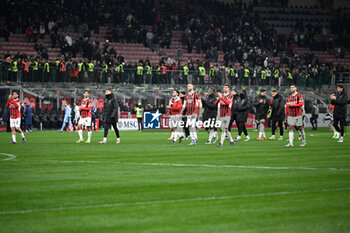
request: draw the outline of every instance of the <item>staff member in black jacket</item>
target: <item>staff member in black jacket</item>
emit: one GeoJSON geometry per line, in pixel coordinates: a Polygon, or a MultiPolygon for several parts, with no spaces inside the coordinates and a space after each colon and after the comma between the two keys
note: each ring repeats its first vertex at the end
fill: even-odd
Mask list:
{"type": "Polygon", "coordinates": [[[334,114],[333,112],[334,121],[333,125],[335,129],[339,132],[340,132],[340,138],[337,137],[335,138],[340,140],[338,140],[339,144],[343,142],[344,132],[345,121],[347,114],[347,104],[348,98],[346,94],[342,85],[338,85],[337,88],[337,93],[330,96],[331,100],[331,104],[334,105],[334,114]]]}
{"type": "MultiPolygon", "coordinates": [[[[204,111],[203,118],[203,122],[209,121],[209,119],[211,123],[216,121],[217,111],[217,106],[215,103],[217,99],[215,94],[215,90],[214,89],[210,89],[209,93],[205,93],[205,96],[202,100],[204,111]]],[[[217,128],[213,127],[208,127],[210,128],[206,128],[206,130],[209,134],[209,138],[206,144],[215,144],[218,138],[217,133],[217,128]],[[215,140],[212,142],[213,138],[215,140]]],[[[216,123],[212,124],[215,125],[215,124],[216,123]]]]}
{"type": "Polygon", "coordinates": [[[120,140],[119,131],[117,127],[118,117],[118,108],[119,108],[117,99],[114,96],[111,90],[112,89],[106,89],[105,94],[105,98],[103,112],[104,132],[104,136],[103,140],[98,143],[101,144],[106,144],[107,142],[107,137],[109,128],[112,126],[115,131],[117,139],[116,143],[119,144],[120,140]]]}
{"type": "Polygon", "coordinates": [[[269,108],[269,100],[266,96],[266,90],[261,90],[259,95],[254,99],[253,106],[254,106],[256,110],[255,115],[256,121],[259,125],[259,135],[257,139],[258,140],[266,140],[265,130],[265,126],[264,126],[266,118],[269,108]]]}
{"type": "Polygon", "coordinates": [[[237,90],[233,90],[232,89],[231,94],[233,98],[232,101],[231,112],[231,116],[229,124],[229,128],[228,129],[230,133],[231,131],[232,125],[235,120],[236,122],[236,126],[237,124],[237,103],[239,96],[236,91],[237,90]]]}
{"type": "Polygon", "coordinates": [[[271,140],[275,140],[275,133],[277,126],[277,122],[280,129],[280,137],[276,140],[283,140],[283,132],[284,134],[283,126],[283,122],[285,118],[285,103],[283,97],[279,94],[277,90],[273,90],[272,93],[272,97],[273,97],[271,105],[271,118],[272,132],[272,136],[268,139],[271,140]]]}
{"type": "MultiPolygon", "coordinates": [[[[184,123],[185,139],[188,140],[189,140],[190,136],[189,129],[186,125],[187,121],[187,117],[184,115],[183,117],[182,115],[182,120],[184,123]]],[[[185,98],[186,94],[187,93],[183,91],[181,92],[180,93],[180,98],[182,102],[183,105],[185,98]]],[[[180,144],[181,142],[182,141],[184,137],[182,136],[180,136],[179,141],[180,144]]],[[[186,108],[184,111],[185,114],[186,110],[186,108]]]]}
{"type": "Polygon", "coordinates": [[[250,138],[247,131],[245,124],[248,118],[249,113],[250,109],[250,101],[246,95],[246,91],[241,89],[239,98],[237,102],[237,119],[238,135],[235,140],[236,142],[240,140],[242,132],[244,132],[246,139],[245,141],[250,141],[250,138]]]}

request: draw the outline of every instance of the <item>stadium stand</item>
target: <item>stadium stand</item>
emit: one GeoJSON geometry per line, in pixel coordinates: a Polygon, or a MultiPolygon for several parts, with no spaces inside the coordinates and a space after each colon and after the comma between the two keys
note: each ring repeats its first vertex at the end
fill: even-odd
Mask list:
{"type": "Polygon", "coordinates": [[[110,0],[94,1],[50,1],[21,1],[8,1],[0,3],[1,10],[0,37],[0,81],[2,88],[19,86],[43,101],[49,98],[58,110],[57,99],[69,98],[75,101],[83,89],[89,87],[93,98],[101,98],[104,87],[113,86],[119,98],[123,100],[143,99],[145,103],[149,103],[158,107],[168,99],[174,87],[184,90],[186,82],[194,82],[203,92],[210,87],[216,88],[226,82],[237,88],[246,88],[253,96],[260,87],[277,88],[285,92],[285,86],[294,83],[301,87],[311,100],[327,104],[326,97],[337,82],[349,82],[350,61],[349,46],[349,9],[339,9],[299,6],[293,6],[285,1],[241,1],[233,3],[225,3],[207,0],[203,1],[196,0],[188,2],[180,0],[168,1],[139,0],[129,1],[114,1],[110,0]],[[200,67],[204,67],[205,74],[200,73],[200,67]],[[185,65],[190,70],[185,74],[185,65]],[[278,70],[278,79],[273,78],[278,70]]]}

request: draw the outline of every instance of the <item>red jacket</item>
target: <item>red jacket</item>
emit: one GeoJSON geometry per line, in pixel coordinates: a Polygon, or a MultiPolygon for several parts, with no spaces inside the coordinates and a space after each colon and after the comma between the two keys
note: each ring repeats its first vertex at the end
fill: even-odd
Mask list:
{"type": "Polygon", "coordinates": [[[172,108],[168,110],[168,111],[170,115],[176,115],[180,114],[182,107],[182,102],[180,98],[178,97],[174,98],[173,96],[173,98],[169,100],[168,105],[169,106],[172,108]]]}

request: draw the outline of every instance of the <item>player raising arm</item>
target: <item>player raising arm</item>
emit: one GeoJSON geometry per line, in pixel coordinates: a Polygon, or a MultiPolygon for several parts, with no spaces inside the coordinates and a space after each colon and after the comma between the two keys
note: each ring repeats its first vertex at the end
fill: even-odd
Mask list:
{"type": "Polygon", "coordinates": [[[182,135],[182,128],[178,126],[181,116],[180,118],[180,114],[182,107],[182,102],[179,96],[179,94],[180,94],[178,90],[174,90],[172,96],[172,97],[169,101],[167,108],[170,115],[170,127],[172,131],[171,137],[172,143],[176,143],[178,136],[181,137],[182,135]]]}
{"type": "Polygon", "coordinates": [[[79,143],[84,142],[83,136],[83,132],[82,130],[84,125],[88,131],[88,138],[86,142],[87,143],[91,143],[91,133],[92,135],[91,128],[91,112],[92,102],[90,98],[89,97],[89,93],[86,89],[83,93],[84,97],[81,101],[79,108],[81,112],[80,115],[80,117],[78,125],[78,128],[79,140],[75,143],[79,143]]]}
{"type": "Polygon", "coordinates": [[[228,131],[231,116],[232,96],[229,91],[230,91],[229,85],[225,83],[224,88],[224,94],[220,93],[218,93],[218,98],[215,104],[220,104],[220,114],[221,126],[222,130],[220,144],[219,142],[218,147],[222,147],[226,136],[229,138],[230,142],[230,146],[234,145],[234,141],[229,130],[228,131]]]}
{"type": "Polygon", "coordinates": [[[24,144],[26,141],[26,139],[23,132],[20,127],[21,125],[21,113],[20,109],[21,105],[21,100],[20,100],[17,92],[13,92],[13,95],[9,95],[9,99],[6,105],[7,108],[10,108],[10,125],[12,133],[12,142],[9,143],[14,144],[16,144],[16,130],[19,132],[22,137],[22,140],[24,144]]]}

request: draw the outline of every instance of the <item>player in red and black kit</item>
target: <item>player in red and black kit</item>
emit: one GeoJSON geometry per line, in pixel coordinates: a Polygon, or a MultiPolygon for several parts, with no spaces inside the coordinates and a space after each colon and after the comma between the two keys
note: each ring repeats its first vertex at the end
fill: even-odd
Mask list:
{"type": "Polygon", "coordinates": [[[169,100],[168,107],[167,105],[168,112],[171,118],[170,119],[170,127],[172,131],[171,138],[170,136],[169,140],[172,140],[173,143],[176,143],[178,135],[180,137],[182,136],[183,138],[182,132],[182,128],[178,126],[180,119],[180,114],[182,107],[182,102],[179,96],[179,94],[180,94],[178,90],[174,90],[172,95],[173,97],[169,100]]]}
{"type": "Polygon", "coordinates": [[[16,144],[16,130],[19,132],[22,137],[22,140],[24,144],[26,141],[26,139],[23,132],[20,127],[21,125],[21,112],[20,110],[22,101],[20,100],[17,92],[13,92],[13,95],[9,95],[9,99],[6,105],[7,108],[10,108],[10,125],[12,133],[12,142],[9,143],[14,144],[16,144]]]}
{"type": "Polygon", "coordinates": [[[83,132],[82,129],[84,125],[88,131],[88,138],[86,142],[87,143],[91,143],[91,133],[92,135],[91,126],[91,119],[92,115],[91,114],[92,102],[90,98],[89,97],[89,93],[86,89],[83,93],[84,97],[81,101],[79,108],[80,110],[80,117],[78,125],[78,129],[79,139],[76,143],[79,143],[84,142],[83,136],[83,132]]]}
{"type": "Polygon", "coordinates": [[[195,123],[196,123],[197,119],[201,117],[202,107],[202,103],[199,94],[195,92],[193,88],[193,84],[188,84],[187,89],[188,87],[188,93],[186,94],[184,103],[182,107],[181,114],[181,116],[186,108],[186,112],[187,120],[186,124],[188,124],[190,130],[190,134],[192,139],[191,143],[188,145],[196,145],[196,141],[198,140],[197,135],[195,123]]]}
{"type": "Polygon", "coordinates": [[[302,95],[301,94],[297,92],[297,88],[295,85],[291,85],[290,88],[291,93],[289,97],[287,98],[286,109],[286,116],[289,129],[289,143],[285,146],[290,147],[294,146],[293,145],[294,135],[294,130],[293,132],[294,126],[297,130],[301,131],[302,137],[302,142],[300,146],[304,146],[306,145],[306,141],[305,132],[303,126],[303,118],[302,120],[303,110],[304,100],[302,95]]]}
{"type": "Polygon", "coordinates": [[[225,139],[228,137],[230,141],[230,146],[234,145],[234,141],[229,130],[228,131],[231,116],[231,112],[232,100],[233,96],[230,93],[230,88],[228,84],[225,84],[223,89],[225,93],[218,93],[218,98],[215,104],[220,104],[220,112],[221,128],[222,130],[220,144],[219,142],[218,147],[222,147],[225,139]]]}

